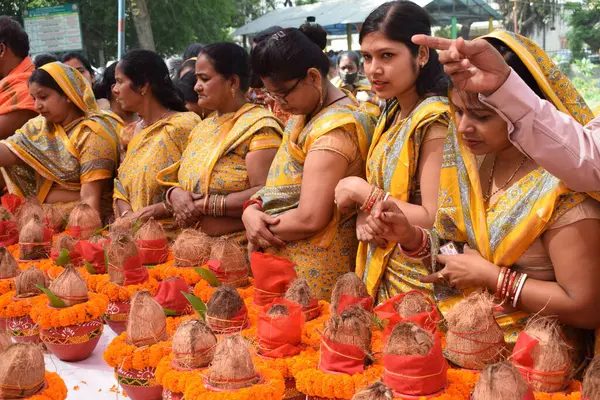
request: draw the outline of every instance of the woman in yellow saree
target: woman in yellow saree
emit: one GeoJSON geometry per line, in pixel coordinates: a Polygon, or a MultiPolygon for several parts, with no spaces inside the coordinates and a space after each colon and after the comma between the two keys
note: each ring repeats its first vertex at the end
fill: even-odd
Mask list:
{"type": "MultiPolygon", "coordinates": [[[[489,289],[503,303],[504,309],[495,316],[504,331],[507,343],[514,343],[531,314],[555,316],[565,325],[587,329],[600,327],[600,318],[597,312],[600,302],[600,268],[597,252],[600,242],[600,204],[585,194],[572,192],[563,183],[530,160],[508,141],[506,133],[509,125],[495,111],[479,101],[477,95],[453,89],[451,94],[456,126],[447,138],[442,166],[438,213],[433,231],[427,232],[411,225],[391,202],[381,203],[373,212],[376,221],[396,222],[385,226],[387,238],[400,242],[404,250],[422,258],[438,255],[439,246],[447,241],[466,244],[464,254],[436,256],[431,263],[432,274],[422,280],[435,283],[435,296],[439,309],[445,314],[466,294],[477,288],[489,289]]],[[[590,110],[569,81],[538,46],[526,38],[502,31],[497,31],[478,40],[487,40],[500,52],[516,74],[540,95],[584,124],[592,117],[590,110]]]]}
{"type": "Polygon", "coordinates": [[[385,196],[397,203],[411,222],[426,228],[431,228],[435,219],[443,145],[450,119],[450,112],[446,95],[448,85],[436,52],[412,44],[410,38],[415,34],[431,32],[431,24],[427,12],[412,2],[392,2],[381,6],[367,17],[360,34],[361,49],[365,60],[365,71],[373,82],[386,81],[387,85],[374,85],[377,95],[388,100],[388,104],[376,128],[366,164],[367,180],[356,177],[346,178],[336,187],[336,201],[339,209],[361,208],[357,224],[357,235],[361,242],[358,249],[356,273],[366,284],[370,294],[374,296],[378,303],[403,292],[418,290],[433,296],[432,285],[421,283],[418,279],[429,274],[427,267],[420,262],[410,260],[401,252],[396,243],[373,240],[366,221],[368,217],[368,205],[370,197],[385,196]]]}
{"type": "Polygon", "coordinates": [[[364,164],[378,111],[377,107],[367,104],[361,106],[351,94],[335,88],[327,79],[329,61],[319,46],[304,33],[304,29],[320,29],[305,24],[301,29],[284,29],[277,32],[270,38],[258,44],[252,54],[252,69],[261,77],[270,96],[294,116],[290,119],[280,148],[270,170],[266,186],[258,192],[242,216],[251,250],[263,250],[289,259],[295,264],[298,276],[305,278],[318,298],[328,299],[337,277],[353,269],[357,242],[355,235],[355,212],[339,213],[334,204],[334,188],[340,180],[348,176],[364,176],[364,164]]]}
{"type": "Polygon", "coordinates": [[[118,159],[117,139],[120,126],[118,120],[110,114],[100,110],[96,102],[90,85],[76,69],[57,62],[44,65],[33,73],[29,81],[29,88],[37,110],[41,115],[31,120],[7,140],[0,142],[0,164],[9,191],[21,197],[34,196],[42,203],[67,203],[61,207],[67,212],[80,201],[86,202],[106,218],[110,213],[110,195],[112,191],[112,179],[115,175],[118,159]]]}
{"type": "Polygon", "coordinates": [[[338,75],[331,80],[332,84],[337,88],[346,90],[353,94],[359,101],[368,101],[374,104],[378,104],[378,99],[372,91],[372,87],[367,77],[360,73],[360,67],[361,65],[359,57],[357,53],[352,51],[347,51],[339,54],[336,62],[338,75]]]}

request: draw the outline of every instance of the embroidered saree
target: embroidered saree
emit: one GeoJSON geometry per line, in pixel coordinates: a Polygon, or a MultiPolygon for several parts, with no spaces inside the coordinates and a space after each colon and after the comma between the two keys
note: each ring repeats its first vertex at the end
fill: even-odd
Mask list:
{"type": "MultiPolygon", "coordinates": [[[[79,192],[83,184],[99,180],[110,179],[114,177],[118,159],[117,140],[121,122],[110,114],[100,110],[94,97],[91,87],[78,71],[61,63],[55,62],[40,67],[49,73],[71,101],[84,113],[83,117],[66,126],[50,123],[42,116],[36,117],[27,123],[11,137],[2,142],[26,164],[2,168],[2,172],[10,192],[22,197],[36,196],[42,204],[53,187],[79,192]]],[[[109,191],[102,197],[108,201],[109,191]]],[[[111,209],[109,200],[107,206],[102,209],[111,209]]]]}
{"type": "MultiPolygon", "coordinates": [[[[282,144],[271,166],[266,186],[254,196],[263,200],[263,209],[266,214],[278,216],[299,206],[304,162],[311,147],[319,138],[337,129],[344,129],[357,143],[363,160],[366,158],[379,109],[371,104],[364,104],[360,106],[350,105],[334,105],[327,107],[307,122],[305,116],[294,116],[287,125],[282,144]]],[[[321,232],[310,238],[289,243],[283,248],[268,248],[266,252],[287,258],[295,264],[298,276],[306,279],[317,297],[321,299],[329,299],[332,288],[338,276],[352,270],[357,243],[355,228],[356,217],[354,213],[341,215],[335,207],[331,221],[321,232]]]]}
{"type": "MultiPolygon", "coordinates": [[[[437,254],[439,244],[445,241],[465,242],[472,248],[478,250],[485,259],[499,266],[513,266],[538,237],[558,218],[587,198],[585,194],[571,192],[562,182],[540,167],[532,171],[506,190],[494,204],[487,208],[484,201],[476,158],[466,146],[452,124],[452,130],[447,139],[444,150],[438,211],[432,235],[432,254],[437,254]]],[[[592,118],[592,114],[571,83],[558,69],[542,50],[528,39],[502,30],[483,37],[497,38],[511,48],[527,66],[545,95],[559,110],[567,112],[583,125],[592,118]]],[[[496,315],[497,321],[504,331],[507,343],[514,343],[528,318],[528,314],[518,311],[496,315]]],[[[434,293],[440,310],[444,315],[471,290],[461,291],[436,283],[434,293]]],[[[432,271],[440,270],[433,261],[432,271]]]]}
{"type": "Polygon", "coordinates": [[[4,115],[19,110],[28,110],[36,112],[34,102],[29,92],[28,81],[35,67],[30,57],[25,57],[19,65],[5,77],[0,82],[0,115],[4,115]]]}
{"type": "MultiPolygon", "coordinates": [[[[367,160],[366,169],[367,180],[371,184],[383,189],[396,199],[409,202],[414,198],[417,188],[417,175],[420,150],[427,131],[432,124],[437,123],[448,126],[450,121],[450,113],[447,97],[436,97],[426,98],[407,118],[400,120],[388,128],[389,123],[394,120],[399,108],[396,101],[390,104],[380,119],[376,129],[367,160]]],[[[377,304],[400,293],[412,290],[417,290],[433,296],[432,285],[420,283],[419,278],[429,274],[429,270],[421,261],[409,259],[403,255],[396,243],[390,243],[383,249],[361,242],[358,249],[356,273],[366,283],[369,293],[377,298],[377,304]]]]}

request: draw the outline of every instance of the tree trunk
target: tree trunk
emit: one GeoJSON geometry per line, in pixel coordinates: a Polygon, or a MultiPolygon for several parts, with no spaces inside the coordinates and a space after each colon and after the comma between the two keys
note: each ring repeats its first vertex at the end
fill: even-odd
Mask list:
{"type": "Polygon", "coordinates": [[[460,32],[459,32],[458,36],[463,38],[468,41],[472,22],[468,21],[470,22],[463,23],[461,26],[460,32]]]}
{"type": "Polygon", "coordinates": [[[156,51],[152,30],[150,14],[148,10],[147,1],[145,0],[130,0],[131,10],[132,10],[133,20],[139,43],[141,48],[156,51]]]}

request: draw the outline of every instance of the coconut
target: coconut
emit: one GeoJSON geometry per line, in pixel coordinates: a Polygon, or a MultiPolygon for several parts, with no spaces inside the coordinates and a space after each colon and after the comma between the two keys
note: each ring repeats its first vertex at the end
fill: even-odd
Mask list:
{"type": "Polygon", "coordinates": [[[394,396],[392,390],[387,387],[384,383],[380,382],[376,382],[356,394],[352,398],[352,400],[393,400],[394,396]]]}
{"type": "Polygon", "coordinates": [[[240,245],[234,241],[226,238],[222,238],[214,241],[210,255],[210,260],[219,260],[221,263],[221,268],[227,276],[231,276],[229,279],[225,279],[222,283],[229,286],[236,287],[245,287],[249,285],[249,278],[248,280],[249,271],[248,264],[246,260],[246,253],[240,245]]]}
{"type": "Polygon", "coordinates": [[[127,234],[117,234],[112,237],[107,249],[108,271],[110,281],[118,285],[123,285],[124,281],[123,265],[126,259],[138,255],[138,248],[132,236],[127,234]]]}
{"type": "Polygon", "coordinates": [[[275,304],[268,309],[266,313],[267,316],[276,317],[289,316],[289,311],[287,305],[283,304],[275,304]]]}
{"type": "Polygon", "coordinates": [[[299,278],[294,280],[286,292],[284,297],[288,300],[295,302],[299,304],[303,307],[309,307],[311,300],[315,298],[305,278],[299,278]]]}
{"type": "Polygon", "coordinates": [[[47,251],[44,245],[44,225],[41,218],[35,215],[21,228],[19,236],[20,252],[20,258],[23,260],[36,260],[43,259],[48,257],[47,251]]]}
{"type": "Polygon", "coordinates": [[[563,337],[558,321],[554,318],[544,317],[533,317],[527,324],[524,331],[532,338],[537,340],[538,344],[531,350],[530,354],[533,360],[531,379],[531,385],[534,391],[539,392],[555,392],[564,390],[568,384],[571,376],[571,352],[569,346],[563,337]]]}
{"type": "Polygon", "coordinates": [[[34,197],[30,197],[25,199],[18,212],[16,216],[17,220],[17,225],[20,232],[25,225],[35,217],[36,217],[41,221],[43,221],[45,217],[42,207],[38,199],[34,197]]]}
{"type": "Polygon", "coordinates": [[[600,399],[600,357],[597,357],[592,360],[586,371],[583,379],[582,390],[582,398],[593,400],[600,399]]]}
{"type": "Polygon", "coordinates": [[[333,315],[326,323],[324,329],[323,336],[332,341],[337,343],[351,345],[359,347],[367,354],[371,354],[371,347],[372,331],[371,327],[372,321],[372,315],[359,306],[351,306],[338,315],[333,315]]]}
{"type": "Polygon", "coordinates": [[[0,399],[18,399],[31,397],[40,391],[45,386],[45,366],[43,354],[37,346],[32,344],[18,343],[9,346],[2,354],[2,361],[0,364],[0,399]]]}
{"type": "Polygon", "coordinates": [[[197,320],[189,320],[180,325],[173,337],[172,351],[173,353],[173,366],[178,369],[183,370],[189,370],[203,368],[208,366],[212,360],[215,352],[215,347],[217,343],[217,339],[215,335],[211,330],[204,322],[197,320]]]}
{"type": "Polygon", "coordinates": [[[492,296],[484,292],[477,291],[462,300],[449,310],[446,316],[448,331],[447,336],[446,357],[459,366],[469,369],[481,369],[488,365],[503,359],[506,351],[503,331],[498,325],[494,317],[494,305],[492,296]]]}
{"type": "Polygon", "coordinates": [[[14,220],[14,216],[7,210],[3,207],[0,206],[0,221],[10,221],[14,220]]]}
{"type": "Polygon", "coordinates": [[[16,277],[20,272],[17,262],[9,251],[4,247],[0,247],[0,279],[8,279],[16,277]]]}
{"type": "Polygon", "coordinates": [[[45,276],[42,271],[41,271],[34,266],[30,266],[30,267],[21,273],[15,278],[16,296],[18,298],[26,298],[36,296],[42,294],[42,291],[35,285],[39,285],[46,288],[46,280],[45,276]]]}
{"type": "Polygon", "coordinates": [[[52,250],[59,254],[61,250],[65,249],[70,252],[74,251],[74,247],[78,240],[70,236],[71,235],[62,234],[57,236],[54,241],[52,250]]]}
{"type": "Polygon", "coordinates": [[[47,221],[50,228],[54,230],[54,232],[60,232],[64,230],[65,223],[67,219],[67,215],[64,211],[57,207],[51,204],[43,204],[42,207],[46,221],[47,221]]]}
{"type": "Polygon", "coordinates": [[[411,356],[413,355],[426,356],[434,345],[434,335],[423,329],[417,325],[409,322],[401,322],[394,327],[383,352],[386,354],[405,356],[411,356]]]}
{"type": "Polygon", "coordinates": [[[68,225],[72,231],[74,227],[80,230],[79,239],[87,240],[94,232],[103,228],[102,221],[100,215],[96,210],[86,203],[81,202],[73,209],[69,217],[68,225]]]}
{"type": "Polygon", "coordinates": [[[150,218],[147,222],[140,227],[135,236],[136,240],[153,240],[166,239],[166,234],[162,224],[154,219],[155,218],[150,218]]]}
{"type": "Polygon", "coordinates": [[[119,218],[109,226],[109,235],[111,238],[115,236],[124,235],[133,235],[133,228],[137,220],[130,218],[119,218]]]}
{"type": "Polygon", "coordinates": [[[131,307],[127,323],[127,343],[140,347],[152,345],[168,339],[166,331],[166,318],[163,309],[157,301],[146,291],[141,291],[134,294],[131,301],[131,307]]]}
{"type": "Polygon", "coordinates": [[[235,288],[227,286],[220,286],[215,291],[207,304],[207,309],[206,314],[207,318],[207,322],[210,328],[217,333],[221,332],[225,332],[231,329],[229,321],[230,321],[242,310],[245,305],[243,300],[235,288]]]}
{"type": "Polygon", "coordinates": [[[481,373],[478,381],[471,395],[471,400],[522,400],[530,389],[527,383],[517,369],[510,364],[503,362],[488,365],[481,373]]]}
{"type": "Polygon", "coordinates": [[[224,339],[217,344],[215,354],[210,369],[209,375],[207,380],[210,385],[218,389],[225,390],[234,390],[249,387],[259,382],[260,379],[256,372],[250,351],[243,338],[239,335],[232,335],[224,339]]]}
{"type": "Polygon", "coordinates": [[[7,332],[3,330],[0,330],[0,353],[1,353],[12,344],[11,338],[7,332]]]}
{"type": "Polygon", "coordinates": [[[205,234],[199,231],[191,229],[186,229],[178,235],[173,245],[173,251],[176,267],[197,267],[203,265],[210,258],[211,252],[211,239],[205,234]]]}
{"type": "Polygon", "coordinates": [[[50,284],[49,289],[58,297],[64,301],[68,307],[88,301],[88,292],[86,283],[79,273],[73,265],[67,265],[59,276],[50,284]]]}
{"type": "Polygon", "coordinates": [[[431,305],[423,295],[418,292],[409,292],[404,296],[400,302],[394,304],[394,307],[397,313],[403,318],[408,318],[419,314],[432,312],[432,309],[431,305]]]}
{"type": "Polygon", "coordinates": [[[331,314],[337,314],[338,304],[342,295],[347,295],[355,297],[369,297],[369,294],[365,285],[358,277],[355,273],[351,272],[343,275],[338,278],[333,288],[331,298],[331,314]]]}
{"type": "Polygon", "coordinates": [[[107,239],[101,234],[94,234],[96,235],[92,235],[88,240],[89,243],[99,243],[104,241],[107,239]]]}

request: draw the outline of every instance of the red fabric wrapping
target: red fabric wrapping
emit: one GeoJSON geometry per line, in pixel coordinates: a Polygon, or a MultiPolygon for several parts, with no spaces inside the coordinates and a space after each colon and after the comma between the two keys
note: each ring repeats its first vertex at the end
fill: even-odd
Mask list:
{"type": "Polygon", "coordinates": [[[141,263],[139,255],[134,256],[126,259],[123,264],[124,286],[141,284],[148,281],[149,277],[148,271],[141,263]]]}
{"type": "MultiPolygon", "coordinates": [[[[532,389],[528,389],[530,390],[524,395],[522,400],[535,400],[535,396],[533,391],[532,389]]],[[[582,400],[588,400],[584,398],[583,398],[582,400]]]]}
{"type": "Polygon", "coordinates": [[[291,283],[297,276],[294,267],[294,263],[285,258],[258,252],[253,252],[250,257],[251,268],[254,276],[254,304],[261,306],[269,305],[275,299],[283,296],[291,283]]]}
{"type": "Polygon", "coordinates": [[[350,375],[364,372],[365,356],[365,352],[357,346],[350,345],[333,342],[325,337],[322,337],[320,349],[320,356],[319,369],[324,372],[329,373],[344,373],[350,375]]]}
{"type": "Polygon", "coordinates": [[[76,239],[80,239],[81,237],[81,227],[79,226],[69,226],[69,230],[71,234],[72,237],[76,239]]]}
{"type": "Polygon", "coordinates": [[[12,214],[14,214],[18,211],[21,206],[23,202],[23,200],[19,197],[13,194],[6,194],[0,198],[0,200],[2,207],[12,214]]]}
{"type": "Polygon", "coordinates": [[[395,296],[382,303],[374,309],[374,313],[383,320],[390,321],[384,332],[384,336],[388,336],[396,325],[401,322],[406,321],[412,322],[434,334],[440,320],[440,316],[435,305],[430,298],[417,291],[410,291],[395,296]],[[406,318],[401,317],[396,311],[395,304],[399,303],[408,293],[417,293],[425,298],[426,301],[430,304],[432,311],[422,313],[406,318]]]}
{"type": "Polygon", "coordinates": [[[248,312],[245,303],[243,306],[233,318],[229,320],[226,320],[210,316],[206,313],[206,319],[211,329],[217,333],[238,333],[249,326],[248,316],[248,312]]]}
{"type": "Polygon", "coordinates": [[[54,233],[55,232],[51,229],[46,227],[44,228],[43,229],[43,242],[46,243],[50,244],[52,241],[52,237],[54,233]]]}
{"type": "MultiPolygon", "coordinates": [[[[531,369],[534,363],[533,359],[531,355],[531,351],[538,345],[538,341],[530,336],[523,330],[519,335],[516,343],[512,353],[512,359],[514,363],[526,368],[531,369]]],[[[521,367],[517,369],[521,371],[521,367]]],[[[525,376],[526,380],[529,377],[525,376]]]]}
{"type": "Polygon", "coordinates": [[[259,352],[262,356],[273,358],[285,358],[294,356],[300,353],[302,349],[301,343],[302,335],[302,328],[305,321],[305,317],[301,306],[294,302],[284,299],[275,299],[271,305],[263,308],[259,314],[257,324],[257,334],[259,346],[259,352]],[[285,316],[272,317],[266,314],[273,305],[286,304],[289,315],[285,316]]]}
{"type": "Polygon", "coordinates": [[[426,356],[415,355],[411,356],[406,356],[392,355],[388,354],[384,355],[384,373],[383,382],[395,392],[401,395],[420,396],[424,396],[439,392],[446,386],[447,380],[447,364],[442,352],[441,340],[438,332],[435,335],[434,345],[426,356]]]}
{"type": "Polygon", "coordinates": [[[0,221],[0,246],[9,246],[18,243],[19,239],[19,233],[17,227],[16,222],[12,221],[0,221]]]}
{"type": "Polygon", "coordinates": [[[153,240],[135,240],[139,251],[140,258],[143,265],[152,265],[161,264],[166,262],[169,254],[169,243],[166,237],[165,238],[153,240]]]}
{"type": "Polygon", "coordinates": [[[312,299],[311,299],[308,306],[307,307],[303,307],[302,310],[305,316],[307,322],[308,321],[312,320],[320,316],[322,312],[322,305],[319,304],[318,299],[314,298],[312,299]]]}
{"type": "Polygon", "coordinates": [[[219,280],[221,282],[226,285],[235,285],[236,283],[240,283],[248,278],[249,272],[247,268],[238,270],[230,271],[225,271],[220,260],[208,260],[207,263],[209,269],[219,280]]]}
{"type": "MultiPolygon", "coordinates": [[[[71,263],[75,266],[80,266],[82,263],[82,257],[79,253],[74,250],[69,252],[70,257],[71,259],[71,263]]],[[[56,250],[51,250],[51,252],[50,256],[53,261],[56,261],[60,255],[60,252],[54,251],[56,250]]]]}
{"type": "Polygon", "coordinates": [[[83,259],[93,265],[94,268],[97,274],[103,274],[107,273],[104,255],[104,246],[107,246],[109,244],[110,240],[103,241],[98,243],[91,243],[86,240],[81,240],[75,244],[74,248],[76,252],[80,254],[83,259]]]}
{"type": "Polygon", "coordinates": [[[339,299],[337,309],[337,313],[340,314],[347,308],[356,305],[360,306],[371,313],[373,305],[373,297],[358,297],[342,294],[339,299]]]}
{"type": "Polygon", "coordinates": [[[185,314],[190,308],[190,304],[181,292],[189,293],[189,286],[183,279],[176,277],[178,278],[173,278],[160,282],[157,293],[153,298],[165,309],[172,310],[180,315],[185,314]]]}

